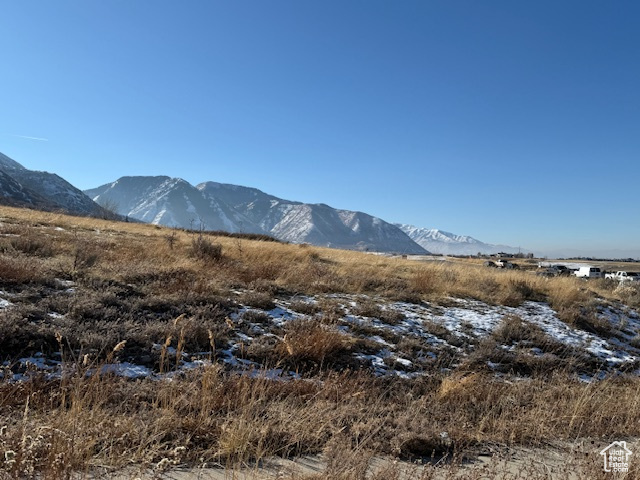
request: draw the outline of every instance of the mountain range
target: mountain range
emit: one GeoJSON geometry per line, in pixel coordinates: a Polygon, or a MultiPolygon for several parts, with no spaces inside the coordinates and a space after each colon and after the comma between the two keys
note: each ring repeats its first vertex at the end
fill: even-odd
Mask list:
{"type": "Polygon", "coordinates": [[[104,218],[118,218],[118,215],[145,222],[183,228],[266,234],[285,241],[356,250],[408,254],[424,254],[428,253],[462,255],[481,253],[512,252],[517,249],[507,246],[487,244],[468,236],[456,235],[444,231],[390,223],[366,213],[333,208],[325,204],[311,204],[282,199],[253,188],[208,181],[195,186],[182,179],[165,176],[149,176],[123,177],[113,182],[83,192],[56,174],[30,170],[0,152],[0,204],[104,218]]]}
{"type": "Polygon", "coordinates": [[[486,254],[491,254],[503,252],[508,253],[515,253],[520,249],[503,245],[487,244],[467,235],[459,235],[436,229],[431,229],[416,227],[412,225],[402,224],[395,224],[413,240],[425,249],[437,254],[450,255],[475,255],[479,253],[486,254]]]}
{"type": "Polygon", "coordinates": [[[429,253],[397,227],[385,221],[362,212],[336,209],[324,204],[310,204],[282,199],[253,188],[212,182],[205,182],[194,186],[182,179],[160,176],[156,177],[123,177],[111,183],[85,191],[93,200],[103,205],[112,205],[118,213],[146,222],[184,228],[267,234],[284,241],[355,250],[412,254],[424,254],[429,253]]]}

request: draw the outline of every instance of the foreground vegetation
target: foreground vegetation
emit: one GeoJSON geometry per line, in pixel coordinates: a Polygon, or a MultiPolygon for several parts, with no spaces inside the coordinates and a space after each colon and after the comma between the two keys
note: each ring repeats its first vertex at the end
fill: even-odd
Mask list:
{"type": "MultiPolygon", "coordinates": [[[[606,375],[603,380],[586,383],[577,377],[589,361],[583,352],[566,347],[522,319],[507,316],[488,337],[459,344],[452,334],[438,325],[422,325],[451,344],[434,359],[420,364],[419,376],[376,376],[355,357],[374,353],[373,334],[361,324],[344,324],[345,314],[380,319],[392,327],[403,319],[385,304],[395,302],[443,308],[460,298],[516,308],[528,301],[547,302],[567,325],[605,337],[625,338],[598,314],[605,305],[632,314],[640,304],[640,290],[603,282],[586,282],[571,278],[542,278],[523,271],[501,272],[466,263],[426,263],[235,236],[186,232],[139,224],[102,221],[4,207],[0,209],[0,272],[2,299],[10,303],[0,312],[0,360],[5,367],[0,386],[0,476],[58,478],[128,468],[158,474],[176,465],[221,465],[235,468],[274,456],[291,457],[324,452],[330,460],[323,478],[364,478],[369,458],[382,455],[410,460],[447,457],[460,460],[493,446],[538,446],[553,442],[594,438],[613,441],[636,436],[640,430],[640,382],[636,375],[606,375]],[[274,327],[264,312],[274,308],[276,299],[284,299],[301,317],[274,327]],[[126,363],[143,365],[154,374],[131,380],[109,366],[126,363]],[[232,363],[228,355],[230,340],[249,336],[245,325],[262,326],[265,334],[252,342],[236,344],[232,363]],[[38,365],[38,358],[56,358],[56,375],[38,365]],[[186,351],[199,359],[198,368],[184,369],[186,351]],[[489,361],[507,365],[498,372],[486,368],[489,361]],[[532,346],[544,352],[543,357],[526,354],[532,346]],[[335,295],[351,295],[348,306],[335,295]],[[292,373],[272,379],[274,370],[292,373]]],[[[427,348],[420,338],[382,338],[415,360],[427,348]]],[[[594,479],[600,470],[588,463],[581,467],[594,479]]],[[[601,365],[596,362],[589,366],[596,374],[601,365]]],[[[624,370],[631,373],[638,365],[628,364],[624,370]]],[[[635,337],[631,348],[640,347],[635,337]]]]}

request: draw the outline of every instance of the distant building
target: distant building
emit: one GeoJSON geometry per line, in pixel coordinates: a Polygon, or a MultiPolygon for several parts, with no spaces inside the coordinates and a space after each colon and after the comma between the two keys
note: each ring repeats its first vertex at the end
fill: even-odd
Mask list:
{"type": "Polygon", "coordinates": [[[490,256],[494,258],[514,258],[515,256],[514,254],[510,253],[503,252],[499,252],[497,253],[491,254],[490,256]]]}

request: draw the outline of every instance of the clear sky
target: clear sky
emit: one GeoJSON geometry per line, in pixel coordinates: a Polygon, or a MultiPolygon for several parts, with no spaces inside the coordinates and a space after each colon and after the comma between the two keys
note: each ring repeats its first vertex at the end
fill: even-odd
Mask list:
{"type": "Polygon", "coordinates": [[[603,1],[309,0],[170,0],[0,0],[0,151],[31,169],[53,171],[84,190],[130,174],[179,176],[194,184],[209,180],[256,187],[278,197],[364,211],[384,219],[470,235],[487,242],[518,246],[540,252],[570,248],[592,254],[616,249],[640,257],[640,3],[636,0],[603,1]]]}

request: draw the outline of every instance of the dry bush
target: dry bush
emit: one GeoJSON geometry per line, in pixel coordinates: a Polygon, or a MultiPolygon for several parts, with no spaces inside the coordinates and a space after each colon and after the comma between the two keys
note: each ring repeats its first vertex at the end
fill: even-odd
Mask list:
{"type": "Polygon", "coordinates": [[[25,256],[21,254],[15,255],[2,254],[0,257],[0,277],[5,285],[12,285],[14,286],[33,283],[51,283],[52,279],[52,275],[48,272],[44,262],[38,258],[25,256]]]}
{"type": "Polygon", "coordinates": [[[72,271],[75,273],[84,271],[91,268],[96,264],[100,257],[102,250],[98,244],[94,240],[85,238],[78,238],[75,243],[75,249],[73,258],[72,271]]]}
{"type": "Polygon", "coordinates": [[[491,337],[498,342],[505,345],[520,345],[539,348],[544,351],[557,351],[568,348],[565,345],[549,336],[537,325],[524,321],[516,315],[507,315],[502,320],[501,324],[492,332],[491,337]]]}
{"type": "Polygon", "coordinates": [[[369,468],[369,464],[373,456],[373,452],[357,445],[353,445],[351,439],[345,435],[337,435],[329,440],[323,449],[324,458],[326,458],[327,464],[323,473],[322,477],[338,480],[366,480],[369,468]]]}
{"type": "Polygon", "coordinates": [[[576,304],[561,308],[558,312],[558,318],[570,325],[588,332],[593,333],[604,338],[608,338],[614,336],[617,332],[616,330],[606,318],[599,316],[594,304],[591,303],[587,304],[576,304]]]}
{"type": "Polygon", "coordinates": [[[410,281],[410,285],[417,293],[429,295],[443,293],[444,289],[437,269],[431,268],[423,268],[412,277],[410,281]]]}
{"type": "Polygon", "coordinates": [[[325,368],[343,368],[349,366],[352,361],[350,353],[354,342],[353,338],[339,331],[334,327],[319,323],[313,320],[296,320],[288,323],[285,328],[285,335],[282,341],[278,345],[275,352],[285,364],[295,369],[299,368],[315,370],[325,368]]]}
{"type": "Polygon", "coordinates": [[[275,308],[275,304],[271,295],[267,293],[256,292],[254,291],[250,291],[241,295],[238,300],[241,304],[264,310],[271,310],[275,308]]]}
{"type": "Polygon", "coordinates": [[[464,340],[448,329],[444,325],[428,320],[423,320],[421,323],[424,330],[429,333],[433,335],[446,341],[449,345],[458,347],[462,347],[464,344],[464,340]]]}
{"type": "Polygon", "coordinates": [[[339,319],[346,315],[346,311],[344,307],[339,300],[325,297],[322,297],[318,302],[318,306],[323,316],[324,317],[328,317],[336,319],[339,319]]]}
{"type": "MultiPolygon", "coordinates": [[[[535,277],[523,271],[497,271],[470,264],[410,262],[353,252],[310,247],[301,248],[285,244],[219,236],[214,237],[225,253],[226,262],[219,262],[219,270],[207,272],[209,283],[219,287],[254,287],[264,281],[294,293],[342,292],[347,293],[377,293],[389,298],[420,302],[420,294],[432,301],[445,301],[450,296],[474,298],[493,304],[505,303],[515,305],[524,300],[540,300],[548,296],[553,305],[569,305],[593,298],[597,294],[609,298],[620,298],[609,288],[595,282],[587,291],[583,283],[571,278],[544,279],[535,277]]],[[[106,249],[99,245],[100,263],[93,266],[105,271],[128,272],[148,270],[148,263],[154,261],[168,271],[187,268],[204,277],[203,266],[189,261],[190,254],[189,235],[183,232],[140,224],[111,222],[94,219],[85,219],[38,212],[27,212],[8,208],[3,211],[7,221],[13,221],[24,231],[23,221],[46,228],[61,226],[69,231],[55,232],[54,252],[67,250],[73,259],[76,253],[68,251],[70,231],[79,237],[105,238],[106,234],[120,240],[106,249]],[[170,248],[166,240],[167,235],[175,236],[174,248],[170,248]]],[[[211,244],[210,235],[201,235],[211,244]]]]}
{"type": "Polygon", "coordinates": [[[197,259],[205,262],[214,263],[220,262],[223,258],[222,245],[218,243],[214,243],[201,234],[192,239],[191,246],[191,254],[197,259]]]}
{"type": "Polygon", "coordinates": [[[279,280],[290,287],[294,291],[310,293],[323,293],[339,291],[345,280],[337,271],[336,264],[332,261],[321,257],[315,248],[307,247],[296,253],[295,257],[291,259],[292,263],[287,265],[283,265],[278,276],[279,280]]]}
{"type": "Polygon", "coordinates": [[[356,306],[351,309],[350,314],[378,319],[390,325],[396,325],[404,319],[404,315],[399,311],[389,308],[384,308],[375,301],[371,299],[364,299],[357,302],[356,306]]]}
{"type": "Polygon", "coordinates": [[[253,310],[246,310],[242,315],[242,320],[246,322],[256,323],[263,324],[267,324],[267,325],[271,323],[271,317],[266,313],[261,311],[253,310]]]}
{"type": "Polygon", "coordinates": [[[351,314],[365,317],[369,317],[376,318],[380,315],[381,311],[380,305],[374,300],[366,297],[361,299],[357,302],[355,306],[350,309],[351,314]]]}
{"type": "Polygon", "coordinates": [[[630,284],[619,283],[612,291],[612,294],[616,295],[624,304],[635,308],[640,307],[640,284],[637,282],[630,284]]]}
{"type": "Polygon", "coordinates": [[[519,306],[524,301],[528,300],[537,301],[541,301],[545,299],[545,296],[535,288],[532,281],[528,279],[523,279],[511,278],[507,280],[506,287],[501,295],[497,299],[496,303],[509,306],[519,306]]]}
{"type": "Polygon", "coordinates": [[[316,303],[311,302],[307,301],[298,300],[294,300],[294,301],[290,303],[289,308],[294,311],[305,315],[312,316],[316,314],[321,312],[320,306],[316,303]]]}
{"type": "Polygon", "coordinates": [[[549,280],[548,285],[549,285],[548,294],[550,304],[554,309],[558,311],[564,308],[569,308],[575,305],[585,305],[592,299],[592,295],[589,290],[585,287],[584,282],[578,279],[558,277],[549,280]]]}
{"type": "Polygon", "coordinates": [[[20,252],[26,255],[43,257],[44,258],[53,256],[54,254],[53,241],[49,238],[41,235],[37,235],[30,229],[24,229],[24,232],[18,236],[9,238],[6,246],[0,246],[0,248],[4,251],[12,250],[16,252],[20,252]]]}

